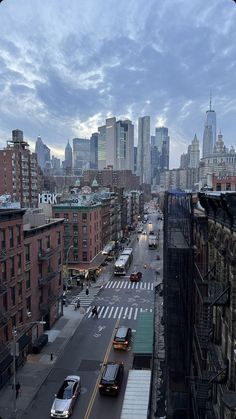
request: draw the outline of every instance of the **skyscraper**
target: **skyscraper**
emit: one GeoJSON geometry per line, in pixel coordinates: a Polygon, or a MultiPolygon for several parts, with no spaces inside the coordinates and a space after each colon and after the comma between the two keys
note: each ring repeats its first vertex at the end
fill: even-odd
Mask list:
{"type": "Polygon", "coordinates": [[[77,175],[82,175],[83,171],[83,170],[91,168],[90,167],[90,140],[86,139],[78,138],[74,138],[73,141],[73,161],[74,173],[77,175]]]}
{"type": "Polygon", "coordinates": [[[169,156],[170,138],[168,134],[168,128],[166,127],[157,127],[155,130],[155,145],[160,153],[160,165],[159,169],[162,170],[169,170],[169,156]]]}
{"type": "Polygon", "coordinates": [[[68,142],[65,148],[65,154],[64,165],[65,173],[67,174],[71,174],[72,172],[72,148],[68,139],[68,142]]]}
{"type": "Polygon", "coordinates": [[[100,135],[96,132],[97,133],[92,133],[90,140],[90,168],[95,170],[98,169],[98,135],[100,135]]]}
{"type": "Polygon", "coordinates": [[[108,166],[112,166],[114,170],[124,170],[128,169],[134,171],[134,126],[130,120],[118,121],[117,122],[115,117],[106,119],[106,125],[102,126],[98,128],[98,169],[101,170],[108,166]]]}
{"type": "Polygon", "coordinates": [[[134,173],[134,126],[130,120],[126,120],[122,121],[116,121],[116,160],[115,165],[116,165],[115,169],[120,170],[132,170],[134,173]]]}
{"type": "Polygon", "coordinates": [[[196,133],[190,146],[189,147],[189,168],[197,168],[199,167],[200,151],[199,146],[199,142],[197,138],[196,133]]]}
{"type": "Polygon", "coordinates": [[[140,184],[144,183],[151,184],[151,163],[150,140],[150,116],[145,116],[138,119],[138,148],[137,169],[137,173],[140,177],[140,184]]]}
{"type": "Polygon", "coordinates": [[[42,170],[44,170],[47,162],[50,162],[50,148],[45,144],[43,142],[40,136],[38,136],[35,145],[35,152],[37,155],[38,163],[42,170]]]}
{"type": "Polygon", "coordinates": [[[207,156],[212,154],[216,141],[216,115],[215,111],[211,109],[211,96],[210,98],[210,109],[206,111],[206,119],[204,127],[203,142],[203,158],[207,156]]]}

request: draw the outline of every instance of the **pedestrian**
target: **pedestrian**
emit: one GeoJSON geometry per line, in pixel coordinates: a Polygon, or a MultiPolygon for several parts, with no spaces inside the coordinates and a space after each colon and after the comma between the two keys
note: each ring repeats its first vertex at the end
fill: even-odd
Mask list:
{"type": "Polygon", "coordinates": [[[89,293],[89,289],[87,284],[86,289],[86,294],[88,297],[89,293]]]}
{"type": "Polygon", "coordinates": [[[21,386],[19,382],[17,382],[17,384],[15,386],[16,394],[16,398],[18,398],[21,386]]]}
{"type": "Polygon", "coordinates": [[[96,305],[95,305],[92,310],[92,314],[93,318],[95,315],[98,319],[98,311],[96,305]]]}

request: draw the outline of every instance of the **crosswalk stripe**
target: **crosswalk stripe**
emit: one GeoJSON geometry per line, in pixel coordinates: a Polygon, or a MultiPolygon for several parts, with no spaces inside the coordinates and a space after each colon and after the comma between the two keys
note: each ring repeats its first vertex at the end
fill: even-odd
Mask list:
{"type": "Polygon", "coordinates": [[[118,319],[122,318],[121,317],[122,311],[123,311],[123,307],[121,307],[120,314],[119,312],[118,319]]]}
{"type": "MultiPolygon", "coordinates": [[[[119,307],[103,306],[99,306],[97,307],[98,313],[98,318],[101,319],[105,319],[105,318],[109,319],[113,318],[114,319],[127,319],[131,320],[132,319],[136,320],[139,312],[151,312],[154,310],[151,308],[145,308],[123,307],[119,307]]],[[[91,306],[87,309],[86,313],[88,318],[92,318],[92,306],[91,306]]]]}

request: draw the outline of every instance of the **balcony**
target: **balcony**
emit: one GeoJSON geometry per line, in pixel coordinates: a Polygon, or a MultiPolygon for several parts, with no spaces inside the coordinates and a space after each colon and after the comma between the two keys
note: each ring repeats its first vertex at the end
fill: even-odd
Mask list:
{"type": "Polygon", "coordinates": [[[0,261],[5,261],[7,257],[6,250],[5,248],[4,248],[0,250],[0,261]]]}
{"type": "Polygon", "coordinates": [[[39,287],[46,285],[48,285],[52,279],[54,279],[56,277],[57,273],[53,271],[52,271],[50,272],[49,272],[44,276],[43,277],[38,279],[39,287]]]}
{"type": "Polygon", "coordinates": [[[52,247],[49,248],[45,250],[40,250],[42,251],[38,252],[38,260],[40,261],[44,261],[50,259],[50,257],[58,251],[58,247],[54,248],[50,248],[52,247]]]}

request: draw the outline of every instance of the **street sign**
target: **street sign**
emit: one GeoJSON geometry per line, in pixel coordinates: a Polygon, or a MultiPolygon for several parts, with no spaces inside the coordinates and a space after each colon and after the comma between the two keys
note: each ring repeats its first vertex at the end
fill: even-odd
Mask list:
{"type": "Polygon", "coordinates": [[[19,343],[11,342],[10,345],[10,354],[13,356],[19,356],[19,343]]]}

